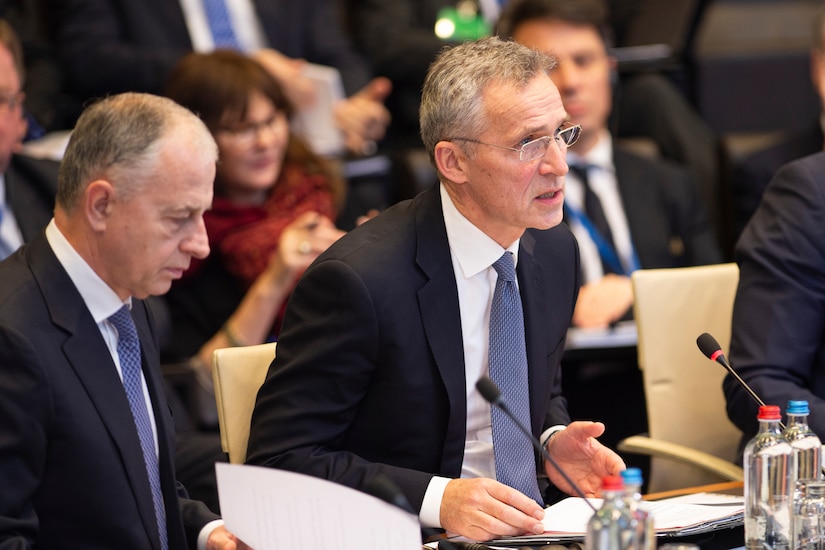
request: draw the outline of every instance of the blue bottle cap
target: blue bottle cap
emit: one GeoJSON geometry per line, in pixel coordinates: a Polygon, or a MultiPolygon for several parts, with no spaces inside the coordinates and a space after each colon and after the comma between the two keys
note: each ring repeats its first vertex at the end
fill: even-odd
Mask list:
{"type": "Polygon", "coordinates": [[[625,484],[641,485],[643,482],[643,478],[642,474],[641,469],[634,467],[628,468],[622,471],[620,474],[625,484]]]}
{"type": "Polygon", "coordinates": [[[805,400],[789,400],[787,404],[786,414],[791,415],[808,415],[810,411],[809,410],[809,403],[805,400]]]}

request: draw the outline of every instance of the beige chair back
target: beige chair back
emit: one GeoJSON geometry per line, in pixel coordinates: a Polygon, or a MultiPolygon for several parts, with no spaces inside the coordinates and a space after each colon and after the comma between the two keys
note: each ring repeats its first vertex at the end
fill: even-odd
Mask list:
{"type": "MultiPolygon", "coordinates": [[[[734,263],[716,265],[671,269],[640,270],[633,273],[634,311],[638,332],[638,363],[643,372],[650,438],[679,444],[705,452],[728,461],[734,461],[741,434],[726,416],[722,381],[726,373],[723,367],[707,359],[697,347],[696,338],[706,331],[715,337],[726,353],[729,347],[733,303],[739,277],[738,266],[734,263]]],[[[707,472],[669,460],[652,458],[648,491],[653,492],[722,481],[707,472]]]]}
{"type": "Polygon", "coordinates": [[[275,356],[276,342],[258,345],[218,349],[213,353],[213,377],[222,447],[228,455],[230,463],[240,464],[245,461],[252,415],[258,391],[264,381],[270,365],[275,356]]]}

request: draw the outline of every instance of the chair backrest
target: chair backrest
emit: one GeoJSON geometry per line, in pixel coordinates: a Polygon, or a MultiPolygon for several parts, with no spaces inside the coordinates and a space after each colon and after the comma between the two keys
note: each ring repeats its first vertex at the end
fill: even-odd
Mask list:
{"type": "Polygon", "coordinates": [[[213,353],[213,377],[222,447],[228,455],[230,463],[240,464],[245,461],[249,435],[251,418],[258,391],[265,379],[269,367],[275,356],[276,343],[219,349],[213,353]]]}
{"type": "MultiPolygon", "coordinates": [[[[722,383],[726,370],[705,357],[697,347],[696,338],[705,331],[714,336],[726,352],[729,346],[733,303],[739,276],[738,266],[734,263],[716,265],[684,268],[640,270],[633,273],[634,311],[638,333],[638,363],[642,371],[647,406],[649,434],[651,438],[673,442],[706,452],[731,462],[735,461],[741,433],[727,418],[722,383]]],[[[721,481],[706,473],[682,464],[658,458],[652,458],[649,491],[659,491],[721,481]]]]}

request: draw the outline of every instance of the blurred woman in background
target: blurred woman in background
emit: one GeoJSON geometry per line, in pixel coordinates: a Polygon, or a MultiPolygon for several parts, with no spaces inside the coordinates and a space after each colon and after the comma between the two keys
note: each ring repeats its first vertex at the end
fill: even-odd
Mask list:
{"type": "MultiPolygon", "coordinates": [[[[218,50],[208,54],[194,53],[183,58],[167,80],[166,95],[199,115],[215,137],[219,150],[213,206],[204,217],[212,253],[204,260],[195,262],[166,296],[171,322],[169,341],[164,345],[164,360],[191,360],[204,386],[211,391],[211,365],[213,350],[224,347],[258,344],[276,337],[286,300],[301,273],[316,257],[343,234],[333,223],[343,199],[343,182],[329,166],[290,131],[289,120],[292,110],[281,87],[259,63],[235,51],[218,50]]],[[[203,423],[214,423],[214,401],[206,396],[203,423]]]]}

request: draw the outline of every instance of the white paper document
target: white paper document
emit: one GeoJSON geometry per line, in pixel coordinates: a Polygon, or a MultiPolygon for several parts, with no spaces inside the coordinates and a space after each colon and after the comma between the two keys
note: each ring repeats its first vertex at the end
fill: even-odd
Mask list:
{"type": "Polygon", "coordinates": [[[417,517],[379,499],[336,483],[305,475],[263,467],[222,463],[217,463],[216,468],[221,510],[227,529],[256,550],[312,548],[334,548],[338,550],[419,550],[421,546],[420,528],[417,517]]]}
{"type": "MultiPolygon", "coordinates": [[[[656,501],[646,501],[641,504],[653,515],[656,534],[660,536],[677,534],[682,535],[711,531],[721,528],[741,525],[744,511],[743,497],[705,493],[691,495],[656,501]]],[[[541,535],[516,537],[520,542],[526,543],[532,541],[541,542],[550,541],[581,540],[586,533],[588,523],[594,512],[582,498],[569,497],[546,509],[544,521],[545,533],[541,535]]],[[[602,504],[602,499],[587,499],[597,510],[602,504]]],[[[512,542],[513,538],[498,539],[512,542]]]]}
{"type": "Polygon", "coordinates": [[[334,111],[336,103],[345,98],[341,76],[336,68],[308,63],[303,67],[303,76],[313,81],[315,85],[315,100],[311,107],[300,109],[295,113],[291,122],[292,131],[304,138],[316,154],[323,156],[337,156],[345,153],[345,144],[344,135],[336,124],[334,111]]]}

